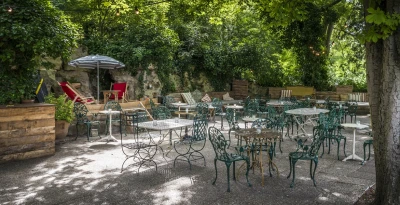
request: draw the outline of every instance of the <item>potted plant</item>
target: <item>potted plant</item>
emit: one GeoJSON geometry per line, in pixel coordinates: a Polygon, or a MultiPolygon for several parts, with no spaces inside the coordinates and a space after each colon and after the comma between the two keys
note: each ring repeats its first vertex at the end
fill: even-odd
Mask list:
{"type": "Polygon", "coordinates": [[[51,104],[55,104],[55,124],[56,140],[64,139],[67,136],[69,127],[74,117],[73,108],[73,101],[69,100],[67,96],[67,95],[64,94],[59,96],[58,98],[53,95],[55,94],[51,93],[49,95],[45,97],[45,102],[51,104]]]}
{"type": "Polygon", "coordinates": [[[38,88],[37,75],[38,75],[36,71],[32,71],[33,73],[25,75],[27,76],[22,76],[23,79],[20,84],[17,85],[18,90],[21,95],[21,103],[24,104],[28,104],[33,103],[35,102],[36,92],[37,86],[38,88]]]}

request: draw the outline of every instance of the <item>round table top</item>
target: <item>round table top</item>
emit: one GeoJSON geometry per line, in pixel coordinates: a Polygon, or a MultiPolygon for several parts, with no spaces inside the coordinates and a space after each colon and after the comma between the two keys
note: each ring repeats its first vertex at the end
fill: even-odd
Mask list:
{"type": "Polygon", "coordinates": [[[261,129],[261,133],[257,133],[257,129],[253,128],[247,128],[249,129],[245,129],[235,130],[235,132],[236,134],[245,138],[255,138],[274,139],[279,139],[281,135],[281,133],[273,130],[271,129],[263,128],[261,129]]]}
{"type": "Polygon", "coordinates": [[[341,125],[341,126],[346,127],[360,129],[364,129],[369,127],[368,125],[353,123],[344,123],[342,124],[341,125]]]}
{"type": "Polygon", "coordinates": [[[120,113],[120,111],[112,110],[103,110],[99,111],[99,113],[106,114],[111,114],[109,113],[113,114],[120,113]]]}
{"type": "Polygon", "coordinates": [[[122,110],[125,111],[132,111],[135,112],[133,111],[143,110],[143,111],[146,109],[142,108],[135,107],[133,108],[127,108],[122,110]]]}
{"type": "Polygon", "coordinates": [[[243,109],[243,106],[237,105],[225,105],[226,108],[233,109],[243,109]]]}
{"type": "Polygon", "coordinates": [[[294,109],[285,111],[287,114],[300,115],[316,115],[320,113],[327,113],[330,111],[326,109],[319,109],[315,108],[317,109],[311,108],[296,108],[298,109],[294,109]]]}
{"type": "Polygon", "coordinates": [[[289,105],[293,105],[293,103],[289,101],[279,101],[281,102],[277,101],[273,101],[275,102],[270,102],[266,103],[267,105],[274,106],[280,106],[289,105]]]}
{"type": "Polygon", "coordinates": [[[175,102],[176,103],[171,103],[172,105],[176,106],[180,106],[189,105],[187,103],[175,102]]]}
{"type": "Polygon", "coordinates": [[[251,117],[247,116],[245,117],[243,117],[242,120],[246,122],[253,122],[259,119],[260,118],[255,117],[251,117]]]}

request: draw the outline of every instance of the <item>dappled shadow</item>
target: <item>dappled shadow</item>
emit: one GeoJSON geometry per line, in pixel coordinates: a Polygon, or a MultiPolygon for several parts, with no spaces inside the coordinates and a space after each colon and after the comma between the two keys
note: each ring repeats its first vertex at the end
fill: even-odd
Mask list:
{"type": "MultiPolygon", "coordinates": [[[[218,178],[215,185],[211,184],[215,176],[215,172],[213,160],[215,154],[209,142],[207,142],[203,152],[206,159],[206,167],[202,161],[192,163],[192,171],[186,161],[178,161],[173,168],[173,161],[176,155],[172,150],[165,162],[160,153],[156,154],[157,171],[154,166],[143,166],[137,174],[137,166],[131,166],[120,173],[120,169],[125,157],[121,150],[120,142],[107,143],[101,142],[87,142],[85,138],[78,138],[78,141],[68,141],[56,146],[57,153],[52,156],[0,164],[0,180],[2,184],[0,188],[0,204],[99,204],[103,203],[110,204],[234,204],[242,203],[251,204],[264,204],[268,203],[281,204],[331,203],[348,204],[354,203],[364,190],[374,182],[374,178],[370,178],[374,174],[373,159],[367,165],[361,166],[360,162],[352,161],[343,162],[337,160],[336,149],[330,154],[326,154],[319,161],[316,176],[317,187],[314,187],[309,175],[309,162],[299,161],[296,165],[296,179],[294,188],[289,187],[291,180],[286,178],[289,172],[288,152],[296,150],[296,143],[286,138],[282,144],[283,153],[277,152],[274,159],[281,175],[270,177],[266,166],[265,177],[265,186],[261,187],[261,176],[259,172],[250,171],[249,178],[253,186],[248,188],[243,170],[236,181],[231,180],[231,193],[226,192],[227,186],[226,166],[222,162],[217,162],[218,178]]],[[[345,132],[348,141],[352,138],[352,131],[345,132]]],[[[351,142],[345,147],[349,155],[351,148],[351,142]]],[[[163,147],[165,152],[169,146],[165,140],[163,147]]],[[[357,146],[356,153],[361,153],[362,147],[357,146]]],[[[366,135],[359,133],[358,141],[366,135]]]]}

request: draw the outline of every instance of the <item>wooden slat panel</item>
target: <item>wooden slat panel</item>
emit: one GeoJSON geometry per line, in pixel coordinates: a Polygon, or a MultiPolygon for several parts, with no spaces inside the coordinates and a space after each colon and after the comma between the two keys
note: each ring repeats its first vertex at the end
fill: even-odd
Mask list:
{"type": "Polygon", "coordinates": [[[26,115],[16,116],[8,116],[4,115],[0,116],[0,124],[1,122],[18,121],[32,120],[45,119],[54,119],[54,112],[50,113],[43,114],[29,113],[24,114],[26,115]]]}
{"type": "Polygon", "coordinates": [[[36,150],[44,150],[51,149],[55,147],[55,142],[53,141],[49,141],[51,142],[44,142],[28,144],[21,145],[17,145],[6,147],[0,147],[0,155],[6,155],[18,153],[29,152],[36,150]]]}
{"type": "Polygon", "coordinates": [[[55,152],[55,148],[49,148],[51,149],[37,150],[29,152],[22,153],[18,153],[7,155],[0,155],[0,163],[1,163],[12,160],[19,160],[33,158],[37,157],[53,155],[55,152]]]}
{"type": "Polygon", "coordinates": [[[9,138],[19,138],[22,136],[32,136],[46,134],[54,134],[55,132],[55,127],[54,125],[52,126],[43,127],[33,128],[26,128],[1,131],[0,132],[0,139],[5,139],[7,138],[11,140],[13,140],[9,138]]]}
{"type": "Polygon", "coordinates": [[[29,121],[17,121],[1,122],[0,125],[0,131],[9,130],[21,129],[26,128],[35,128],[42,127],[53,126],[55,125],[55,121],[54,118],[51,118],[47,119],[41,119],[29,121]]]}
{"type": "Polygon", "coordinates": [[[44,107],[25,107],[19,108],[19,107],[8,109],[0,109],[0,115],[1,117],[6,116],[20,116],[36,114],[41,114],[54,113],[55,111],[55,107],[53,106],[48,106],[44,107]]]}
{"type": "Polygon", "coordinates": [[[4,147],[18,145],[29,144],[39,142],[54,141],[55,139],[55,134],[53,133],[45,133],[47,134],[43,134],[34,136],[22,136],[18,138],[0,138],[0,147],[4,147]]]}

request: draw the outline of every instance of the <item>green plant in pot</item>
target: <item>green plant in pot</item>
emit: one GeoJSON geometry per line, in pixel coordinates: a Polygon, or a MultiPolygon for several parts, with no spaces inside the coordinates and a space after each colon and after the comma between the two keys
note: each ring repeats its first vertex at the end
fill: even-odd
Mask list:
{"type": "Polygon", "coordinates": [[[55,122],[56,124],[55,129],[56,135],[56,139],[64,139],[67,135],[70,124],[74,118],[73,107],[73,101],[69,100],[67,96],[67,95],[64,94],[59,96],[60,97],[55,97],[53,93],[52,93],[45,97],[45,103],[54,104],[55,106],[55,122]]]}
{"type": "Polygon", "coordinates": [[[21,103],[34,103],[36,95],[36,92],[37,86],[34,80],[32,79],[28,79],[30,80],[26,81],[26,84],[20,86],[22,90],[20,92],[22,95],[21,99],[21,103]]]}

